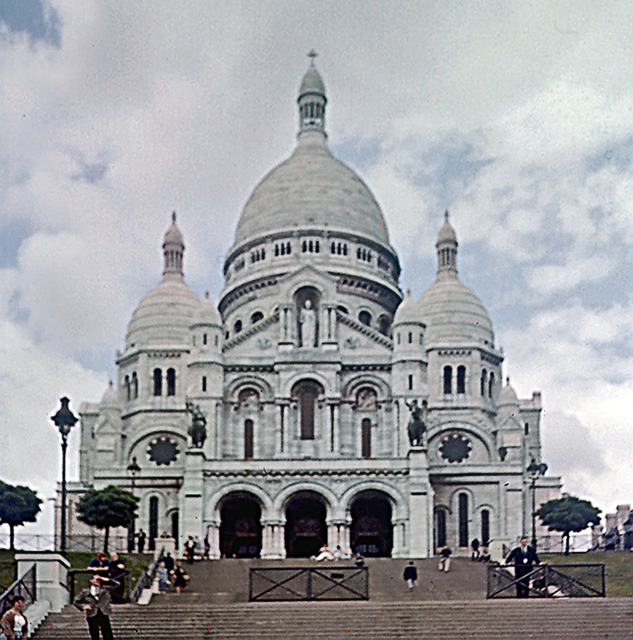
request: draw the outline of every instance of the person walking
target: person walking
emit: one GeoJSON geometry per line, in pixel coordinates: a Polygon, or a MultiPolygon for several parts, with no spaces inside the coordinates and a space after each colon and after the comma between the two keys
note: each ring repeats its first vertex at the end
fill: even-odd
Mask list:
{"type": "Polygon", "coordinates": [[[173,585],[177,593],[179,593],[187,586],[187,582],[189,578],[182,564],[182,562],[179,558],[176,563],[176,566],[172,572],[173,585]]]}
{"type": "Polygon", "coordinates": [[[450,548],[445,544],[440,551],[440,558],[438,568],[439,571],[449,572],[451,560],[451,556],[452,552],[450,548]]]}
{"type": "Polygon", "coordinates": [[[415,566],[413,561],[409,561],[403,572],[403,577],[407,584],[409,590],[412,590],[416,583],[418,578],[417,570],[415,566]]]}
{"type": "Polygon", "coordinates": [[[108,567],[108,577],[117,582],[118,586],[112,590],[112,599],[115,604],[121,604],[125,602],[125,597],[124,593],[125,589],[126,569],[124,560],[118,554],[118,553],[114,551],[110,553],[110,559],[108,567]]]}
{"type": "Polygon", "coordinates": [[[114,640],[109,616],[111,615],[111,600],[110,591],[120,585],[116,580],[108,579],[98,575],[93,575],[90,580],[90,588],[82,590],[77,596],[73,603],[75,607],[81,611],[85,612],[87,620],[91,640],[99,640],[99,636],[100,630],[103,640],[114,640]]]}
{"type": "Polygon", "coordinates": [[[210,558],[210,543],[208,533],[206,534],[203,540],[204,551],[203,554],[203,558],[207,560],[211,559],[210,558]]]}
{"type": "Polygon", "coordinates": [[[195,550],[195,542],[193,536],[189,536],[185,544],[185,553],[187,560],[189,564],[193,564],[194,560],[195,550]]]}
{"type": "Polygon", "coordinates": [[[137,537],[137,543],[138,553],[141,554],[144,552],[145,545],[147,536],[146,535],[143,529],[140,529],[136,537],[137,537]]]}
{"type": "Polygon", "coordinates": [[[517,598],[529,598],[529,581],[528,574],[532,572],[533,566],[541,563],[533,547],[528,545],[527,537],[523,536],[520,541],[520,545],[512,550],[506,560],[506,564],[514,564],[517,593],[517,598]]]}
{"type": "Polygon", "coordinates": [[[478,538],[474,538],[471,543],[471,559],[472,561],[476,561],[479,559],[480,553],[479,549],[480,545],[478,538]]]}
{"type": "Polygon", "coordinates": [[[19,594],[10,599],[11,607],[4,614],[1,619],[0,632],[3,632],[7,640],[19,640],[27,637],[28,625],[26,617],[22,612],[25,602],[25,598],[19,594]]]}

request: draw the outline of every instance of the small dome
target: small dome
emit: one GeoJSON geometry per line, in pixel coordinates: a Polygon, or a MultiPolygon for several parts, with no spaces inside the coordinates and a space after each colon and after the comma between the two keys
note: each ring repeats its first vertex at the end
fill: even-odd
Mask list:
{"type": "Polygon", "coordinates": [[[450,223],[448,217],[448,210],[445,214],[445,220],[443,224],[438,233],[437,241],[436,246],[446,243],[452,243],[457,245],[457,238],[456,233],[454,229],[450,223]]]}
{"type": "Polygon", "coordinates": [[[198,310],[194,315],[192,326],[199,325],[213,325],[221,327],[222,325],[222,321],[219,313],[216,307],[209,298],[209,292],[205,291],[205,296],[198,310]]]}
{"type": "Polygon", "coordinates": [[[489,347],[494,347],[494,335],[491,321],[481,300],[465,285],[455,276],[439,277],[436,281],[422,296],[417,306],[420,320],[426,324],[427,328],[425,337],[427,346],[447,344],[484,344],[489,347]]]}
{"type": "Polygon", "coordinates": [[[325,89],[323,81],[318,71],[312,62],[304,75],[301,83],[299,93],[299,98],[304,95],[310,93],[315,93],[325,97],[325,89]]]}
{"type": "Polygon", "coordinates": [[[109,384],[107,388],[102,397],[100,404],[102,408],[119,408],[118,398],[116,393],[113,387],[113,382],[109,380],[109,384]]]}
{"type": "Polygon", "coordinates": [[[418,306],[410,294],[408,289],[407,295],[398,307],[395,313],[393,321],[393,325],[405,323],[421,323],[421,321],[418,306]]]}
{"type": "Polygon", "coordinates": [[[497,402],[497,407],[508,406],[518,407],[519,403],[517,395],[514,389],[510,384],[509,377],[506,381],[506,384],[501,391],[498,397],[497,402]]]}
{"type": "Polygon", "coordinates": [[[164,277],[162,282],[147,294],[141,301],[134,312],[128,326],[126,341],[126,348],[178,344],[187,344],[189,331],[194,315],[199,310],[201,302],[198,296],[187,286],[181,277],[164,277]]]}
{"type": "Polygon", "coordinates": [[[172,212],[172,222],[170,226],[165,234],[164,239],[164,244],[177,244],[184,245],[184,240],[181,232],[178,227],[176,223],[176,212],[172,212]]]}

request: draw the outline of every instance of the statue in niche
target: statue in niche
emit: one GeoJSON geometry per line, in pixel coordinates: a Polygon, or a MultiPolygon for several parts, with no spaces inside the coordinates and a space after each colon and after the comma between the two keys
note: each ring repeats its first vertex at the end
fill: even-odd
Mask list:
{"type": "Polygon", "coordinates": [[[411,446],[422,446],[423,442],[423,436],[426,430],[426,426],[425,422],[428,403],[424,400],[421,407],[418,404],[415,398],[411,403],[405,402],[406,406],[410,411],[410,417],[407,428],[409,440],[411,446]]]}
{"type": "Polygon", "coordinates": [[[312,348],[316,346],[316,315],[315,311],[312,307],[312,301],[308,299],[304,301],[304,307],[300,309],[299,318],[301,344],[300,346],[304,348],[312,348]]]}
{"type": "Polygon", "coordinates": [[[198,448],[202,448],[206,439],[207,435],[206,425],[207,421],[205,416],[198,405],[194,404],[191,400],[187,399],[186,402],[186,409],[192,416],[191,424],[188,430],[188,434],[191,438],[193,447],[198,448]]]}

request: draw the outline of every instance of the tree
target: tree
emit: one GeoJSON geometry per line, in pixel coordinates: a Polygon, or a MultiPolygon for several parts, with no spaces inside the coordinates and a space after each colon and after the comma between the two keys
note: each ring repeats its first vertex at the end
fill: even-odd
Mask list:
{"type": "Polygon", "coordinates": [[[551,500],[541,505],[535,513],[549,530],[561,532],[563,537],[566,541],[565,555],[569,555],[570,533],[583,531],[590,525],[598,524],[600,520],[600,510],[592,505],[589,501],[580,499],[572,496],[565,495],[561,498],[551,500]]]}
{"type": "Polygon", "coordinates": [[[108,552],[109,527],[130,526],[135,518],[139,499],[130,492],[119,488],[112,484],[101,490],[91,489],[81,498],[77,505],[78,519],[89,525],[105,530],[104,543],[104,552],[108,552]]]}
{"type": "Polygon", "coordinates": [[[10,528],[10,549],[14,551],[14,530],[16,526],[21,526],[28,522],[35,522],[37,515],[41,509],[40,505],[42,501],[33,490],[28,487],[19,485],[13,486],[0,481],[0,525],[4,524],[8,524],[10,528]]]}

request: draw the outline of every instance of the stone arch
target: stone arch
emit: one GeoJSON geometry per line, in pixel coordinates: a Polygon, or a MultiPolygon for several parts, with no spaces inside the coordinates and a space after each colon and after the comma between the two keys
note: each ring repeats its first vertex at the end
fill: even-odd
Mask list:
{"type": "Polygon", "coordinates": [[[283,489],[275,498],[272,507],[272,512],[279,514],[283,520],[287,504],[292,495],[300,491],[310,491],[318,494],[324,499],[326,504],[329,509],[328,517],[334,517],[336,509],[338,505],[338,500],[333,491],[326,486],[315,482],[296,482],[283,489]]]}
{"type": "Polygon", "coordinates": [[[394,507],[393,519],[406,519],[408,516],[408,510],[407,505],[403,497],[398,490],[388,484],[377,481],[367,481],[356,484],[345,491],[340,500],[346,518],[349,518],[351,504],[358,494],[367,491],[374,491],[384,493],[389,496],[393,509],[394,507]]]}
{"type": "Polygon", "coordinates": [[[437,425],[433,425],[427,432],[427,441],[430,450],[434,440],[439,437],[445,432],[453,431],[460,431],[468,434],[477,439],[484,447],[489,461],[495,459],[495,450],[493,442],[491,438],[480,426],[470,422],[454,422],[450,421],[437,425]]]}
{"type": "Polygon", "coordinates": [[[174,436],[180,446],[178,457],[173,464],[182,464],[183,460],[182,456],[187,446],[187,438],[183,432],[173,426],[148,426],[138,433],[129,445],[126,462],[131,462],[133,455],[136,455],[140,465],[141,469],[151,467],[153,463],[149,461],[145,450],[135,452],[135,449],[140,445],[143,440],[149,439],[153,436],[166,435],[174,436]]]}
{"type": "Polygon", "coordinates": [[[361,387],[366,386],[376,387],[379,399],[391,397],[391,390],[390,386],[385,380],[378,376],[370,374],[364,373],[354,377],[345,384],[342,395],[347,398],[353,397],[361,387]]]}
{"type": "Polygon", "coordinates": [[[222,487],[208,498],[207,503],[209,507],[208,513],[213,514],[213,518],[217,524],[220,522],[220,510],[222,502],[226,497],[232,493],[249,493],[255,496],[259,501],[262,511],[262,519],[266,518],[269,514],[275,511],[271,497],[263,490],[259,486],[245,482],[233,483],[222,487]]]}
{"type": "Polygon", "coordinates": [[[217,504],[220,524],[219,533],[219,543],[221,556],[228,558],[260,557],[262,547],[262,506],[258,497],[249,491],[232,491],[221,498],[217,504]]]}
{"type": "Polygon", "coordinates": [[[303,380],[313,380],[321,385],[324,390],[324,395],[328,396],[330,395],[334,395],[333,392],[328,393],[332,385],[330,380],[320,373],[316,371],[310,371],[308,372],[299,372],[294,374],[286,381],[283,392],[286,397],[290,397],[293,387],[299,382],[303,380]]]}
{"type": "Polygon", "coordinates": [[[240,390],[244,387],[254,387],[259,393],[261,398],[269,400],[274,397],[274,390],[267,380],[261,377],[251,374],[247,374],[232,381],[226,390],[226,396],[230,399],[236,401],[240,390]]]}
{"type": "Polygon", "coordinates": [[[470,541],[473,536],[474,510],[475,499],[473,491],[469,488],[465,486],[460,486],[453,491],[450,498],[451,510],[454,515],[453,518],[456,526],[455,531],[456,533],[455,546],[466,548],[470,546],[470,541]],[[465,513],[463,509],[462,496],[466,496],[465,513]]]}
{"type": "Polygon", "coordinates": [[[301,488],[288,497],[285,503],[284,514],[285,518],[284,537],[284,544],[286,552],[286,557],[309,557],[316,556],[323,545],[328,543],[328,505],[322,493],[301,488]]]}

